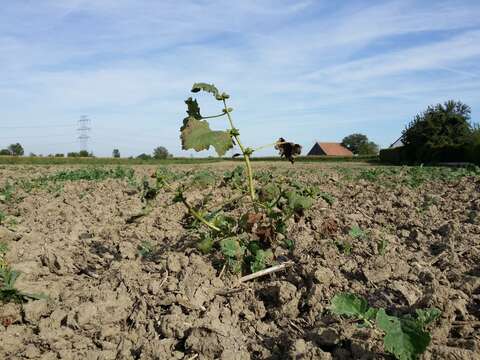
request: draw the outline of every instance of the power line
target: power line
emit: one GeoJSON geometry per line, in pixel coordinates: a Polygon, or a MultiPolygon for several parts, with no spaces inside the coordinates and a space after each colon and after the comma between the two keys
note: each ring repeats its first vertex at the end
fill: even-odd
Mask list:
{"type": "Polygon", "coordinates": [[[11,139],[11,141],[18,141],[20,138],[20,140],[24,138],[41,138],[60,137],[66,137],[66,135],[64,134],[55,134],[51,135],[30,135],[14,136],[0,137],[0,139],[11,139]]]}
{"type": "Polygon", "coordinates": [[[71,127],[75,126],[73,124],[69,125],[61,124],[57,124],[59,125],[35,125],[29,126],[31,125],[19,126],[0,126],[0,129],[21,129],[40,128],[64,128],[71,127]]]}

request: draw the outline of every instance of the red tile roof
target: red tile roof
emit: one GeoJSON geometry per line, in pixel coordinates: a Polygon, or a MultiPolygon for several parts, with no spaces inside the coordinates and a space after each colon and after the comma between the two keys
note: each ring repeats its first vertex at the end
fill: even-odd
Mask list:
{"type": "Polygon", "coordinates": [[[353,153],[348,149],[339,143],[338,143],[317,142],[318,145],[325,154],[325,155],[330,156],[353,156],[353,153]]]}

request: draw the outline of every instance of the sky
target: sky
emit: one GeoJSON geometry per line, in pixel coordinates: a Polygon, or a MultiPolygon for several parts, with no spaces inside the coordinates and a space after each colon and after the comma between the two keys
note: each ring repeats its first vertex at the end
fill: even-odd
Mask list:
{"type": "MultiPolygon", "coordinates": [[[[194,82],[214,83],[220,90],[229,93],[235,126],[240,129],[242,142],[252,147],[268,144],[281,137],[301,144],[306,153],[316,141],[338,142],[351,133],[362,132],[382,147],[386,147],[397,139],[410,120],[429,105],[452,99],[471,105],[473,121],[480,122],[480,0],[438,0],[361,1],[353,0],[247,0],[237,1],[191,0],[0,0],[0,148],[19,141],[28,153],[46,154],[80,150],[76,123],[83,114],[92,120],[88,150],[99,156],[110,156],[115,147],[125,157],[151,152],[155,146],[164,146],[176,156],[214,156],[212,150],[196,154],[181,149],[179,129],[186,114],[185,101],[194,82]]],[[[220,104],[206,94],[198,94],[198,99],[203,115],[219,114],[220,104]]],[[[212,129],[226,129],[226,120],[220,118],[211,121],[212,129]]],[[[265,149],[257,155],[271,155],[275,150],[265,149]]]]}

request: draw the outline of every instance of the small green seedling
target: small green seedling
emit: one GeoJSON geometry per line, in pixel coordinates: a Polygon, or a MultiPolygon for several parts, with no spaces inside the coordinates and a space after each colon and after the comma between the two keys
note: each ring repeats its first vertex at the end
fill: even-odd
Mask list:
{"type": "Polygon", "coordinates": [[[0,202],[5,203],[6,203],[10,202],[13,198],[14,190],[14,186],[7,181],[5,185],[1,188],[0,189],[0,202]]]}
{"type": "Polygon", "coordinates": [[[1,226],[4,222],[6,218],[5,212],[4,214],[1,210],[0,213],[0,224],[1,226]]]}
{"type": "Polygon", "coordinates": [[[334,296],[331,302],[330,309],[335,315],[343,315],[355,318],[360,321],[362,326],[375,327],[384,332],[385,335],[383,339],[385,350],[391,353],[399,360],[416,360],[427,348],[431,340],[430,334],[426,331],[426,327],[438,319],[441,313],[437,308],[421,309],[417,309],[415,317],[408,315],[400,317],[392,316],[388,315],[383,308],[378,308],[369,307],[367,301],[363,298],[351,293],[342,293],[334,296]]]}
{"type": "Polygon", "coordinates": [[[350,256],[352,252],[353,248],[353,246],[350,241],[346,240],[341,241],[335,240],[334,243],[338,249],[340,251],[346,256],[350,256]]]}
{"type": "Polygon", "coordinates": [[[349,236],[354,239],[365,239],[366,237],[366,232],[359,227],[358,226],[354,226],[350,229],[349,234],[349,236]]]}
{"type": "Polygon", "coordinates": [[[322,199],[326,201],[330,206],[334,204],[336,199],[335,198],[334,196],[326,192],[320,192],[319,195],[322,199]]]}
{"type": "Polygon", "coordinates": [[[377,250],[380,255],[383,256],[385,255],[389,242],[384,238],[382,238],[377,244],[377,250]]]}
{"type": "Polygon", "coordinates": [[[15,283],[20,274],[20,272],[11,269],[5,258],[8,248],[7,244],[3,243],[0,243],[0,301],[4,303],[10,302],[21,303],[25,302],[29,300],[35,300],[46,299],[47,296],[43,294],[35,294],[25,293],[15,288],[15,283]]]}
{"type": "Polygon", "coordinates": [[[144,260],[151,260],[155,257],[156,251],[155,252],[155,247],[151,242],[147,241],[143,241],[138,247],[138,255],[144,260]]]}

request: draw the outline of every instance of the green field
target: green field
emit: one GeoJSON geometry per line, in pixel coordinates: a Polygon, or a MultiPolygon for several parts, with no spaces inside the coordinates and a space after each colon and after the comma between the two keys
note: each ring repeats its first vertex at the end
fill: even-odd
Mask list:
{"type": "MultiPolygon", "coordinates": [[[[233,159],[228,157],[188,158],[190,157],[175,157],[164,159],[154,159],[144,160],[136,158],[116,158],[86,157],[34,157],[0,156],[0,164],[5,165],[11,164],[14,165],[79,165],[83,164],[88,165],[150,165],[189,164],[212,163],[226,161],[243,161],[243,158],[237,158],[233,159]]],[[[296,162],[378,162],[378,156],[333,157],[329,156],[302,156],[296,158],[296,162]]],[[[281,161],[280,157],[275,157],[252,157],[251,161],[281,161]]]]}

